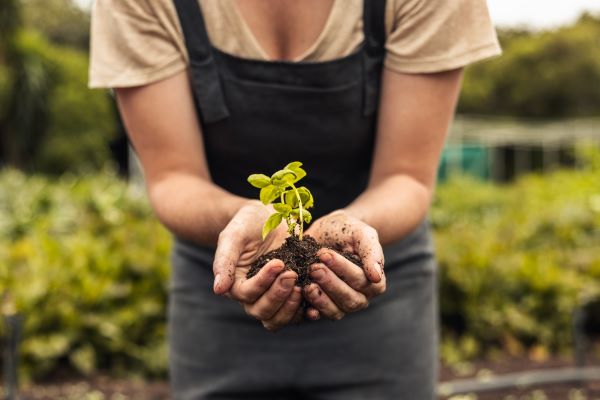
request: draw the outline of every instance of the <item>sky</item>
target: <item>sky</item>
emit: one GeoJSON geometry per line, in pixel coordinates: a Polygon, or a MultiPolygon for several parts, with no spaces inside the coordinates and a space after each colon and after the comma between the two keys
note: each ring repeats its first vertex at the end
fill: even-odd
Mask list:
{"type": "MultiPolygon", "coordinates": [[[[600,0],[487,0],[492,18],[497,26],[517,26],[534,28],[539,29],[550,28],[570,23],[574,21],[583,11],[588,10],[600,14],[600,0]]],[[[89,7],[93,0],[77,0],[75,1],[83,7],[89,7]]]]}
{"type": "Polygon", "coordinates": [[[600,0],[488,0],[488,4],[491,16],[494,22],[497,26],[522,26],[539,29],[550,28],[570,23],[576,20],[581,13],[586,10],[596,13],[600,13],[600,0]]]}

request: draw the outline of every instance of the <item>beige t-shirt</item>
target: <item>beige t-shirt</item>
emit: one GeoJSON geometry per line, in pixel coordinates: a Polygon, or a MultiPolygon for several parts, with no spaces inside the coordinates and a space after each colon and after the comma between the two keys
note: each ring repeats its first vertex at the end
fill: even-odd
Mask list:
{"type": "MultiPolygon", "coordinates": [[[[172,0],[96,0],[92,9],[90,87],[123,87],[144,85],[173,75],[187,68],[187,53],[181,29],[172,0]]],[[[457,68],[501,53],[485,0],[387,0],[385,22],[387,37],[385,67],[401,73],[429,73],[457,68]]],[[[323,61],[343,57],[357,50],[363,41],[362,22],[363,0],[335,0],[328,18],[319,38],[294,61],[323,61]]],[[[202,8],[209,37],[213,45],[224,52],[245,58],[264,60],[269,59],[238,12],[234,0],[198,0],[202,8]]]]}

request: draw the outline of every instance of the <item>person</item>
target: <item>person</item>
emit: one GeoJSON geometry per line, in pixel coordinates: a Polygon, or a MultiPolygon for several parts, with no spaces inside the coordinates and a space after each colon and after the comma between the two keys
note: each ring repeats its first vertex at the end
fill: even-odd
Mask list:
{"type": "Polygon", "coordinates": [[[484,0],[441,2],[434,0],[169,0],[152,1],[101,0],[93,6],[90,87],[114,88],[127,131],[143,167],[150,201],[158,218],[174,235],[169,307],[169,357],[171,386],[174,399],[431,399],[435,397],[437,338],[436,268],[427,214],[434,190],[437,164],[458,97],[463,66],[499,54],[500,49],[484,0]],[[295,285],[296,274],[274,259],[250,279],[245,276],[254,259],[282,244],[288,232],[283,224],[262,241],[260,229],[272,210],[255,199],[258,191],[245,181],[251,173],[272,173],[292,161],[302,161],[309,175],[302,181],[314,194],[313,222],[304,233],[333,248],[343,248],[361,257],[363,269],[329,249],[319,250],[319,262],[311,266],[312,284],[302,288],[295,285]]]}

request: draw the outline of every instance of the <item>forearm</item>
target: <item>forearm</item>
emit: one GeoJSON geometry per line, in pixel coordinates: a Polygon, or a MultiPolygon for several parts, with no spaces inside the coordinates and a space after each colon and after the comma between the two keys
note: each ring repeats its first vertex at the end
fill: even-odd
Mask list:
{"type": "Polygon", "coordinates": [[[202,245],[216,246],[218,235],[242,206],[248,204],[251,200],[231,194],[208,181],[200,177],[183,173],[168,173],[148,186],[149,197],[154,211],[161,222],[172,232],[176,235],[202,245]]]}
{"type": "Polygon", "coordinates": [[[402,238],[414,229],[425,217],[429,208],[436,182],[437,168],[448,128],[452,119],[460,87],[462,69],[458,69],[432,74],[404,74],[384,69],[382,88],[382,94],[377,136],[369,188],[348,207],[349,212],[377,230],[381,243],[386,244],[402,238]]]}
{"type": "Polygon", "coordinates": [[[400,239],[412,231],[426,216],[432,197],[432,189],[410,176],[397,174],[385,178],[370,187],[345,209],[350,214],[376,229],[379,235],[380,243],[384,245],[400,239]]]}
{"type": "Polygon", "coordinates": [[[171,77],[144,86],[125,88],[117,88],[116,92],[119,106],[127,131],[141,162],[146,180],[151,204],[159,220],[176,235],[203,245],[215,246],[219,234],[235,214],[248,200],[225,191],[211,182],[209,170],[204,155],[203,133],[196,114],[188,76],[185,70],[171,77]]]}

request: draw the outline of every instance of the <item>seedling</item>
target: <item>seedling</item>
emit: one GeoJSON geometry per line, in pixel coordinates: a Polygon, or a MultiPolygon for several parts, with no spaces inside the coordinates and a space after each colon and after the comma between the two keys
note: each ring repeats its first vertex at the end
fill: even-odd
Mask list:
{"type": "Polygon", "coordinates": [[[260,189],[260,200],[264,205],[272,204],[275,211],[267,220],[264,225],[262,231],[262,240],[284,220],[286,221],[289,235],[297,235],[301,241],[303,239],[304,223],[310,223],[312,219],[312,215],[307,209],[313,207],[314,201],[312,194],[306,187],[296,187],[297,182],[306,176],[306,171],[301,168],[302,163],[297,161],[288,164],[283,169],[276,172],[269,177],[263,174],[253,174],[248,177],[248,182],[253,186],[260,189]],[[275,201],[279,198],[279,202],[275,201]]]}

